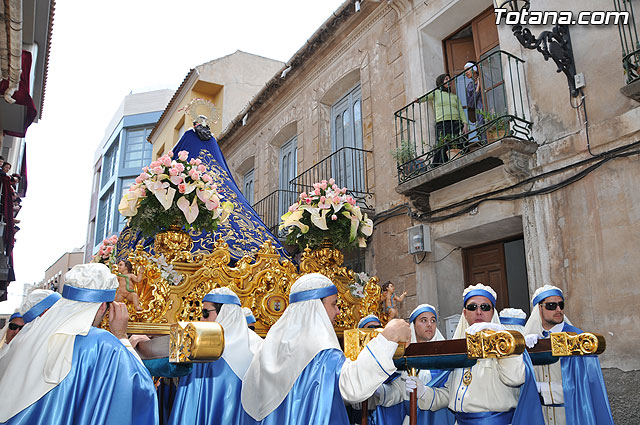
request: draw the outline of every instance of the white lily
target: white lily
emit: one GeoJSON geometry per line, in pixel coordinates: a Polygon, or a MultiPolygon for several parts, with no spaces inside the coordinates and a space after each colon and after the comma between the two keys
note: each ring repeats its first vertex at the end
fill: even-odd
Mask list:
{"type": "Polygon", "coordinates": [[[361,221],[361,225],[360,229],[363,234],[368,237],[372,235],[373,229],[373,221],[367,217],[367,216],[366,212],[364,215],[364,219],[361,221]]]}
{"type": "Polygon", "coordinates": [[[317,227],[322,230],[328,230],[326,222],[326,218],[327,214],[330,210],[326,209],[322,209],[321,212],[318,208],[310,209],[311,213],[311,222],[317,227]]]}
{"type": "Polygon", "coordinates": [[[284,224],[280,225],[280,229],[282,229],[291,226],[295,226],[299,228],[302,233],[307,233],[310,227],[304,224],[299,220],[303,217],[304,209],[300,209],[293,212],[288,212],[284,214],[281,218],[284,224]]]}
{"type": "Polygon", "coordinates": [[[182,196],[177,202],[176,204],[180,210],[184,213],[186,219],[189,224],[193,223],[199,214],[199,209],[197,203],[197,198],[194,197],[193,201],[191,205],[186,197],[182,196]]]}
{"type": "Polygon", "coordinates": [[[136,215],[138,211],[138,205],[139,195],[137,191],[133,191],[131,192],[126,192],[123,196],[119,204],[118,209],[121,214],[126,217],[131,217],[136,215]]]}

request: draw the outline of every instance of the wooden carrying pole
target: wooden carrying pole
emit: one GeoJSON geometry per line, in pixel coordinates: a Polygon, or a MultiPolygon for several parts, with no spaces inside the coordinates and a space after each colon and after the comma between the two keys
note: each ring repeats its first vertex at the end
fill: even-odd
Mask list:
{"type": "MultiPolygon", "coordinates": [[[[410,425],[417,425],[417,388],[411,392],[410,397],[410,425]]],[[[409,376],[417,376],[417,369],[411,368],[409,372],[409,376]]]]}
{"type": "Polygon", "coordinates": [[[361,404],[361,425],[367,425],[368,423],[368,400],[364,400],[361,404]]]}

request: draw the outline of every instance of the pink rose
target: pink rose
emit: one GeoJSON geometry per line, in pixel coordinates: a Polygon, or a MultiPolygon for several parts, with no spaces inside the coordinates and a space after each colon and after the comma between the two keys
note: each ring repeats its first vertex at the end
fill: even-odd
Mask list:
{"type": "Polygon", "coordinates": [[[178,157],[180,161],[186,161],[188,157],[188,152],[183,150],[178,153],[178,157]]]}
{"type": "Polygon", "coordinates": [[[179,171],[175,168],[171,168],[169,171],[170,176],[177,176],[179,173],[179,171]]]}
{"type": "Polygon", "coordinates": [[[160,163],[165,166],[168,167],[171,165],[171,161],[170,157],[166,156],[162,156],[159,160],[160,163]]]}
{"type": "Polygon", "coordinates": [[[208,174],[203,174],[201,179],[207,183],[213,182],[211,181],[213,180],[212,177],[208,174]]]}
{"type": "Polygon", "coordinates": [[[144,173],[148,173],[149,169],[150,168],[146,166],[142,168],[142,170],[144,173]]]}
{"type": "Polygon", "coordinates": [[[305,193],[307,192],[302,192],[299,197],[302,199],[304,199],[308,197],[309,196],[305,193]]]}
{"type": "Polygon", "coordinates": [[[199,166],[198,164],[198,171],[202,173],[204,173],[206,171],[206,167],[204,165],[200,164],[199,166]]]}
{"type": "Polygon", "coordinates": [[[199,165],[203,162],[198,158],[196,158],[194,162],[195,165],[199,165]]]}
{"type": "Polygon", "coordinates": [[[334,196],[333,201],[336,204],[340,203],[341,199],[339,196],[334,196]]]}
{"type": "Polygon", "coordinates": [[[327,189],[327,185],[326,181],[322,181],[324,182],[320,185],[320,187],[322,190],[326,190],[327,189]]]}
{"type": "Polygon", "coordinates": [[[320,199],[320,203],[324,204],[326,202],[326,198],[325,196],[321,196],[320,199]]]}
{"type": "Polygon", "coordinates": [[[322,180],[321,183],[322,184],[326,185],[328,183],[327,180],[322,180]]]}
{"type": "Polygon", "coordinates": [[[109,246],[106,247],[106,251],[105,249],[107,255],[111,253],[113,251],[113,247],[109,245],[109,246]]]}
{"type": "Polygon", "coordinates": [[[156,174],[160,174],[164,171],[164,167],[160,166],[156,166],[158,167],[154,167],[152,171],[156,174]]]}
{"type": "Polygon", "coordinates": [[[178,185],[178,189],[180,193],[185,193],[186,189],[186,185],[183,183],[182,183],[178,185]]]}
{"type": "Polygon", "coordinates": [[[314,183],[313,185],[314,189],[318,189],[320,187],[320,183],[314,183]]]}
{"type": "Polygon", "coordinates": [[[321,192],[320,188],[316,188],[314,191],[314,193],[317,197],[318,196],[322,193],[321,192]]]}
{"type": "Polygon", "coordinates": [[[178,171],[183,172],[185,169],[184,165],[180,163],[177,163],[175,166],[175,167],[178,171]]]}
{"type": "Polygon", "coordinates": [[[138,176],[137,178],[136,176],[135,183],[139,184],[143,182],[142,181],[140,176],[138,176]]]}
{"type": "Polygon", "coordinates": [[[347,190],[347,189],[348,188],[344,187],[339,191],[343,194],[346,194],[347,190]]]}
{"type": "Polygon", "coordinates": [[[192,169],[189,171],[189,175],[194,181],[199,179],[200,177],[200,173],[194,169],[192,169]]]}
{"type": "Polygon", "coordinates": [[[335,221],[338,218],[336,214],[334,214],[331,216],[331,220],[335,221]]]}
{"type": "Polygon", "coordinates": [[[172,157],[173,157],[174,154],[173,151],[169,151],[167,154],[167,156],[172,157]]]}
{"type": "Polygon", "coordinates": [[[141,173],[139,177],[143,181],[147,180],[149,177],[149,176],[146,172],[142,172],[144,173],[141,173]]]}
{"type": "Polygon", "coordinates": [[[154,168],[159,166],[160,164],[160,162],[156,160],[151,163],[149,167],[153,169],[154,168]]]}
{"type": "Polygon", "coordinates": [[[337,192],[338,190],[339,192],[339,186],[338,188],[337,184],[333,184],[332,187],[333,190],[337,192]]]}
{"type": "Polygon", "coordinates": [[[307,204],[311,204],[312,201],[311,198],[306,198],[305,201],[307,204]]]}
{"type": "Polygon", "coordinates": [[[328,182],[329,185],[333,186],[335,184],[335,180],[332,178],[330,178],[328,182]]]}
{"type": "Polygon", "coordinates": [[[356,204],[356,200],[353,197],[349,196],[347,198],[347,202],[352,205],[352,206],[356,204]]]}

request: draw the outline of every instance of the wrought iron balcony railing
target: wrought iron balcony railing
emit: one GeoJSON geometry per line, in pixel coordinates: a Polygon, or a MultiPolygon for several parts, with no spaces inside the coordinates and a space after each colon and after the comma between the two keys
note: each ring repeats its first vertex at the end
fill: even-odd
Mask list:
{"type": "Polygon", "coordinates": [[[353,147],[343,147],[297,176],[289,182],[291,186],[297,188],[300,192],[305,191],[313,190],[313,184],[325,180],[334,179],[339,187],[346,187],[351,195],[363,205],[368,206],[367,200],[372,194],[368,185],[367,172],[367,165],[371,151],[361,149],[353,147]]]}
{"type": "Polygon", "coordinates": [[[618,25],[620,38],[622,49],[622,62],[626,78],[626,83],[630,84],[640,79],[640,42],[632,4],[632,0],[613,0],[614,4],[615,10],[619,12],[626,12],[628,15],[628,21],[625,23],[623,19],[619,20],[618,25]]]}
{"type": "Polygon", "coordinates": [[[523,65],[524,61],[507,52],[496,50],[485,57],[474,66],[454,76],[440,85],[396,112],[395,117],[396,150],[392,153],[397,163],[399,184],[403,183],[479,148],[507,137],[530,141],[531,124],[528,114],[528,103],[523,65]]]}
{"type": "Polygon", "coordinates": [[[296,202],[299,194],[296,191],[279,189],[272,192],[254,204],[253,207],[266,225],[275,235],[279,235],[278,228],[281,216],[287,212],[289,206],[296,202]]]}

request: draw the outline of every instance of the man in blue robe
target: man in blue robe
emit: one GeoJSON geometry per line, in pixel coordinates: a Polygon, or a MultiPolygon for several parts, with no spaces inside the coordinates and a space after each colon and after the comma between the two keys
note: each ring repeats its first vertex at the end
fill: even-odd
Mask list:
{"type": "Polygon", "coordinates": [[[242,394],[242,405],[247,414],[245,418],[245,424],[286,425],[308,424],[312,425],[349,424],[344,402],[356,403],[368,399],[383,382],[396,371],[392,358],[399,341],[409,341],[409,325],[400,319],[392,320],[379,335],[371,340],[355,361],[346,360],[332,325],[339,312],[337,290],[329,278],[313,272],[300,277],[292,286],[290,292],[290,303],[279,320],[269,330],[261,350],[255,355],[243,381],[242,394]]]}
{"type": "MultiPolygon", "coordinates": [[[[560,361],[547,365],[534,366],[538,390],[542,404],[546,425],[614,425],[599,361],[597,356],[563,356],[560,361]]],[[[571,324],[564,314],[565,300],[562,290],[556,286],[545,285],[534,292],[531,315],[525,326],[525,333],[528,347],[533,347],[539,338],[548,338],[551,332],[573,332],[578,334],[583,332],[571,324]]]]}
{"type": "Polygon", "coordinates": [[[6,354],[0,360],[0,392],[2,396],[0,411],[0,423],[16,425],[58,424],[63,425],[81,424],[104,425],[136,424],[149,425],[158,423],[157,402],[151,376],[138,358],[124,344],[126,340],[127,313],[125,304],[113,302],[118,284],[117,279],[104,264],[75,265],[66,275],[62,298],[50,307],[46,314],[31,323],[27,332],[21,332],[9,346],[6,354]],[[97,327],[101,322],[108,307],[111,333],[97,327]]]}
{"type": "MultiPolygon", "coordinates": [[[[527,352],[522,354],[501,358],[479,359],[473,367],[457,368],[438,377],[446,381],[443,386],[427,386],[417,377],[409,377],[406,382],[407,392],[417,389],[418,408],[434,411],[448,407],[454,414],[458,425],[480,424],[485,425],[544,425],[539,399],[537,395],[531,362],[527,352]]],[[[498,314],[495,310],[497,295],[491,287],[480,283],[467,287],[463,292],[463,311],[454,335],[453,339],[466,338],[466,334],[473,334],[482,330],[502,331],[506,328],[500,324],[498,314]]]]}
{"type": "Polygon", "coordinates": [[[235,293],[228,288],[224,287],[215,289],[203,297],[203,321],[214,321],[220,324],[224,330],[225,347],[221,358],[213,362],[194,364],[191,373],[180,378],[169,422],[172,425],[240,425],[243,414],[240,398],[243,377],[255,353],[262,344],[262,339],[247,327],[247,322],[241,307],[241,302],[235,293]]]}

